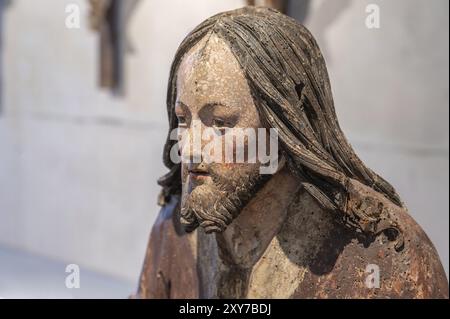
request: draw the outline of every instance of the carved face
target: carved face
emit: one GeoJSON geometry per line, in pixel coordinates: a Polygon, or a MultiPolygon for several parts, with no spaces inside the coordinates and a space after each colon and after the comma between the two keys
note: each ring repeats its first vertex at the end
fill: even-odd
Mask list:
{"type": "MultiPolygon", "coordinates": [[[[227,129],[234,128],[257,129],[262,127],[249,87],[240,66],[227,45],[215,35],[211,34],[194,46],[184,57],[177,73],[177,93],[175,110],[180,128],[185,131],[184,139],[185,143],[181,151],[182,165],[182,194],[181,221],[189,231],[200,225],[208,232],[221,232],[239,213],[247,202],[268,177],[259,173],[260,165],[258,161],[252,163],[247,160],[243,163],[225,163],[225,141],[227,129]],[[214,154],[216,149],[209,152],[216,160],[208,164],[201,152],[211,139],[201,140],[201,149],[194,146],[194,130],[203,132],[207,129],[214,130],[217,138],[222,139],[223,147],[221,155],[214,154]]],[[[245,138],[243,146],[247,146],[249,140],[245,138]]],[[[232,145],[233,153],[236,154],[236,145],[232,145]]]]}

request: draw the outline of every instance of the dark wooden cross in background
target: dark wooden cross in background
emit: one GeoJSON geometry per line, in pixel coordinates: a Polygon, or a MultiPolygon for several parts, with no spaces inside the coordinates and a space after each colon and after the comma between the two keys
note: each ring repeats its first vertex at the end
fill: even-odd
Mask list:
{"type": "Polygon", "coordinates": [[[113,93],[122,94],[124,90],[124,57],[126,52],[130,50],[130,46],[127,40],[126,28],[130,18],[139,0],[89,0],[90,6],[90,24],[91,28],[99,33],[99,47],[100,51],[99,58],[99,83],[100,87],[110,89],[113,93]]]}

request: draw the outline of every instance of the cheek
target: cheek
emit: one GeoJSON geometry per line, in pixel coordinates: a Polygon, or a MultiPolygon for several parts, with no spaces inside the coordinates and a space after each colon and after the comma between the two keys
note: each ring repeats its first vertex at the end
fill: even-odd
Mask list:
{"type": "Polygon", "coordinates": [[[248,176],[253,175],[259,171],[259,164],[255,163],[216,163],[211,166],[211,170],[215,176],[222,177],[224,181],[230,181],[244,178],[248,176]]]}
{"type": "Polygon", "coordinates": [[[242,173],[251,172],[260,167],[260,163],[258,159],[258,143],[266,144],[266,139],[259,141],[258,130],[253,128],[251,129],[254,134],[245,135],[239,134],[238,139],[229,135],[223,135],[219,137],[221,141],[220,145],[222,146],[220,151],[216,153],[217,148],[213,148],[207,152],[210,157],[211,158],[215,159],[214,163],[211,165],[214,171],[217,175],[230,175],[236,170],[242,173]]]}
{"type": "Polygon", "coordinates": [[[241,127],[246,128],[252,128],[256,129],[262,127],[264,127],[263,126],[260,120],[259,114],[257,110],[257,108],[254,102],[251,98],[247,98],[242,101],[240,105],[244,106],[241,109],[239,121],[237,124],[241,127]]]}

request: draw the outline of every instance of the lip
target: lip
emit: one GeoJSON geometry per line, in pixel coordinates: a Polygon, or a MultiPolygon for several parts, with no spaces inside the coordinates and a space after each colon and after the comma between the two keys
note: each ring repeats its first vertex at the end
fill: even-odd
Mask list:
{"type": "Polygon", "coordinates": [[[210,176],[206,171],[194,170],[189,170],[188,172],[190,177],[196,179],[204,179],[210,176]]]}

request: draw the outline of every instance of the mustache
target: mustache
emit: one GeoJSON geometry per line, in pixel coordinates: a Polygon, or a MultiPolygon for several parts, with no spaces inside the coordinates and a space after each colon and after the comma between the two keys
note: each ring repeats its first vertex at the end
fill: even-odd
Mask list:
{"type": "Polygon", "coordinates": [[[212,179],[214,185],[220,190],[227,192],[232,192],[238,188],[242,188],[242,182],[245,181],[255,182],[261,179],[268,179],[269,177],[265,177],[264,174],[255,173],[249,175],[249,173],[239,174],[239,169],[238,164],[233,164],[236,168],[233,177],[227,177],[222,174],[217,163],[203,163],[198,164],[192,163],[188,163],[186,169],[184,169],[183,180],[187,178],[188,174],[192,172],[207,175],[212,179]]]}

